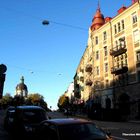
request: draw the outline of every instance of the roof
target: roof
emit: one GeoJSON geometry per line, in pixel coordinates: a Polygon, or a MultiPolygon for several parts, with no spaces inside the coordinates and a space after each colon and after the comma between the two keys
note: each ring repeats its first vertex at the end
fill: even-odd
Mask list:
{"type": "Polygon", "coordinates": [[[51,119],[46,121],[57,125],[61,125],[74,124],[80,124],[83,123],[81,124],[86,123],[94,123],[90,121],[85,119],[73,118],[60,118],[56,119],[51,119]]]}
{"type": "Polygon", "coordinates": [[[17,85],[16,88],[16,89],[21,90],[27,90],[27,86],[23,83],[21,83],[17,85]]]}
{"type": "Polygon", "coordinates": [[[98,7],[95,14],[93,19],[92,20],[91,30],[95,30],[100,28],[105,22],[104,16],[103,15],[100,10],[99,1],[98,2],[98,7]]]}
{"type": "Polygon", "coordinates": [[[24,105],[22,106],[18,106],[15,108],[20,109],[40,109],[45,110],[43,108],[39,106],[28,105],[24,105]]]}
{"type": "Polygon", "coordinates": [[[22,76],[20,80],[22,81],[16,86],[16,90],[26,90],[27,92],[27,87],[25,83],[24,82],[24,77],[22,76]]]}

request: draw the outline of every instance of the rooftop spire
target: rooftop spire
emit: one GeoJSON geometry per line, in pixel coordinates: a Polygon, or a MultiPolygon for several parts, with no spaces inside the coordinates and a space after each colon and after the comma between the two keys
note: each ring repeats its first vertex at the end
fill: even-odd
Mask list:
{"type": "Polygon", "coordinates": [[[20,80],[21,80],[21,83],[24,83],[24,76],[22,76],[20,80]]]}
{"type": "Polygon", "coordinates": [[[92,21],[91,30],[95,30],[100,28],[105,22],[104,17],[101,12],[100,9],[100,5],[99,0],[98,1],[98,6],[96,11],[96,15],[95,13],[94,17],[92,21]]]}
{"type": "Polygon", "coordinates": [[[100,4],[99,0],[98,1],[98,8],[96,9],[100,9],[100,4]]]}

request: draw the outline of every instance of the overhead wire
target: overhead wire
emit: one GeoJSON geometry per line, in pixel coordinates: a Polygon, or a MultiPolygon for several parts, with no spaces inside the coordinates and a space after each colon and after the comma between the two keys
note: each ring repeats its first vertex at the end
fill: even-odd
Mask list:
{"type": "MultiPolygon", "coordinates": [[[[41,20],[42,21],[46,19],[43,19],[40,17],[29,14],[22,11],[13,9],[14,8],[4,7],[0,7],[1,8],[5,9],[6,10],[14,12],[19,14],[19,13],[25,16],[34,18],[35,19],[41,20]]],[[[67,27],[75,29],[84,30],[82,31],[87,31],[88,29],[82,27],[69,24],[59,22],[47,19],[48,22],[49,20],[49,23],[57,24],[58,25],[67,27]]]]}
{"type": "MultiPolygon", "coordinates": [[[[0,8],[4,9],[11,12],[11,11],[17,13],[17,14],[21,14],[28,17],[35,19],[42,21],[41,22],[45,20],[46,19],[43,19],[40,17],[32,15],[23,11],[17,10],[12,8],[6,7],[1,7],[0,5],[0,8]]],[[[58,25],[67,27],[80,30],[86,31],[88,30],[82,27],[69,24],[58,22],[51,20],[47,19],[46,21],[50,22],[48,23],[57,24],[58,25]]],[[[35,72],[47,72],[45,71],[39,70],[35,70],[28,68],[22,68],[24,67],[10,65],[8,64],[10,66],[15,68],[24,70],[29,71],[33,74],[35,72]]],[[[60,75],[59,73],[58,75],[60,75]]]]}

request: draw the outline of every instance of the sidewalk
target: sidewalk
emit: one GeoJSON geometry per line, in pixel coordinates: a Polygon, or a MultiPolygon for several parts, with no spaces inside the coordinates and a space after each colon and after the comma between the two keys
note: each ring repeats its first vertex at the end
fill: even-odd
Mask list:
{"type": "MultiPolygon", "coordinates": [[[[79,114],[75,114],[75,117],[84,118],[82,119],[94,120],[90,118],[85,114],[82,114],[78,113],[79,114]]],[[[126,122],[131,123],[140,124],[140,120],[129,120],[127,121],[119,121],[122,122],[126,122]]],[[[102,120],[100,121],[105,121],[106,120],[102,120]]],[[[101,120],[97,120],[99,121],[101,120]]],[[[111,122],[110,120],[109,122],[111,122]]],[[[115,121],[114,120],[114,122],[115,122],[115,121]]],[[[117,122],[117,121],[116,120],[116,122],[117,122]]]]}
{"type": "Polygon", "coordinates": [[[140,120],[130,120],[127,122],[131,123],[135,123],[140,124],[140,120]]]}

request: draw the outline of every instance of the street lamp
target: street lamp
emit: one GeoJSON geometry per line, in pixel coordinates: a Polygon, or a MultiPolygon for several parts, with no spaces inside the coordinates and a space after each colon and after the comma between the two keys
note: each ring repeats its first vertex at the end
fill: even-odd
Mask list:
{"type": "Polygon", "coordinates": [[[43,20],[42,23],[44,25],[49,25],[49,21],[47,20],[43,20]]]}

